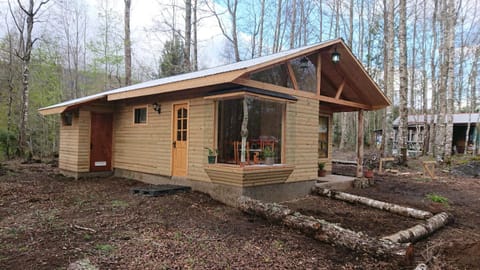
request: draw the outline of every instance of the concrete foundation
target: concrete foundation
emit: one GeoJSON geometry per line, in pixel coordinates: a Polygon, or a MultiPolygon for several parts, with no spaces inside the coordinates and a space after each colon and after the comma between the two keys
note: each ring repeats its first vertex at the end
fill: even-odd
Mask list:
{"type": "Polygon", "coordinates": [[[316,184],[316,179],[312,180],[297,182],[289,182],[278,184],[274,184],[249,187],[242,187],[201,181],[197,181],[181,177],[172,177],[149,174],[121,169],[115,169],[115,176],[133,179],[152,184],[168,184],[189,186],[193,190],[202,192],[208,194],[214,199],[222,202],[228,205],[236,206],[238,197],[243,195],[256,199],[269,202],[278,202],[290,200],[303,197],[309,194],[312,187],[316,184]]]}
{"type": "Polygon", "coordinates": [[[113,171],[97,172],[75,172],[61,169],[60,172],[62,174],[68,177],[71,177],[77,180],[80,179],[88,178],[103,177],[113,176],[113,171]]]}
{"type": "Polygon", "coordinates": [[[315,185],[318,187],[329,189],[338,190],[346,190],[352,188],[354,184],[355,178],[356,177],[352,177],[340,175],[326,175],[328,176],[318,178],[317,182],[315,185]]]}

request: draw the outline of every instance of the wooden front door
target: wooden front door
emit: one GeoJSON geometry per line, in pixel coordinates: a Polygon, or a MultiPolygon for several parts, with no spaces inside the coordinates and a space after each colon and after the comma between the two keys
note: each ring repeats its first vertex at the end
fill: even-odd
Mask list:
{"type": "Polygon", "coordinates": [[[112,157],[112,123],[113,118],[112,114],[106,113],[97,113],[91,112],[91,138],[90,161],[90,172],[109,171],[112,169],[111,161],[112,157]]]}
{"type": "Polygon", "coordinates": [[[172,176],[187,176],[187,152],[188,130],[188,104],[175,104],[173,108],[173,122],[172,155],[172,176]]]}

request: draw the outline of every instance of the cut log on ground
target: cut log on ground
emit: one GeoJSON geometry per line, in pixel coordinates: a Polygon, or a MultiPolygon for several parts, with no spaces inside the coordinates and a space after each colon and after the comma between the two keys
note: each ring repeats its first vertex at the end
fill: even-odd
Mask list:
{"type": "Polygon", "coordinates": [[[280,223],[303,232],[320,241],[345,247],[354,250],[367,253],[376,256],[395,255],[404,256],[407,248],[408,244],[395,243],[387,240],[373,238],[360,232],[355,232],[341,227],[323,220],[318,219],[295,212],[284,206],[274,203],[266,203],[243,196],[238,199],[238,205],[241,210],[247,213],[260,216],[272,221],[280,223]]]}
{"type": "Polygon", "coordinates": [[[442,212],[426,220],[425,223],[417,225],[408,229],[400,231],[396,233],[389,236],[384,237],[381,239],[388,240],[393,242],[400,243],[415,242],[431,234],[440,228],[446,225],[450,222],[453,221],[453,217],[446,212],[442,212]]]}
{"type": "Polygon", "coordinates": [[[434,215],[430,212],[402,206],[390,203],[380,201],[365,197],[355,195],[343,192],[326,189],[318,187],[313,187],[313,193],[331,198],[348,202],[353,203],[358,203],[382,210],[388,211],[400,215],[424,220],[434,215]]]}

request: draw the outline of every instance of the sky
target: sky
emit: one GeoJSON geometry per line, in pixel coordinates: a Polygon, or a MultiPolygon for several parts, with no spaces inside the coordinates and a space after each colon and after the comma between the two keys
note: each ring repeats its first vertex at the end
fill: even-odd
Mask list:
{"type": "MultiPolygon", "coordinates": [[[[171,34],[161,30],[161,23],[165,20],[171,22],[171,8],[169,7],[173,2],[180,6],[184,5],[184,0],[132,0],[131,13],[131,34],[134,65],[139,63],[149,66],[156,66],[163,47],[163,43],[171,37],[171,34]]],[[[206,17],[201,20],[198,35],[199,43],[199,69],[207,68],[226,64],[226,60],[222,55],[225,40],[215,18],[210,16],[206,16],[200,12],[197,17],[206,17]]],[[[92,39],[97,34],[99,28],[98,21],[98,10],[102,0],[76,0],[85,3],[89,19],[87,30],[87,35],[92,39]]],[[[0,36],[6,33],[5,19],[9,17],[8,4],[7,0],[0,0],[0,36]]],[[[110,7],[115,10],[119,19],[122,24],[118,26],[123,38],[123,22],[124,2],[120,0],[109,0],[110,7]]],[[[45,22],[45,17],[52,17],[47,15],[42,15],[43,22],[34,26],[34,31],[51,31],[51,25],[45,22]]],[[[182,12],[177,10],[177,28],[183,32],[184,28],[182,12]]],[[[50,0],[49,9],[58,2],[63,0],[50,0]]],[[[15,0],[11,0],[13,5],[16,5],[15,0]]]]}

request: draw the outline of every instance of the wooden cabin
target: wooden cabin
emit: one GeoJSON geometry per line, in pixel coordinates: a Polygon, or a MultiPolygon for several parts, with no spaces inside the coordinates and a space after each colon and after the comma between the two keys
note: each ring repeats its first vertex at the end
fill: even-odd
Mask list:
{"type": "MultiPolygon", "coordinates": [[[[46,107],[39,110],[42,115],[60,114],[62,119],[60,131],[59,167],[65,174],[77,177],[108,173],[155,184],[165,183],[187,185],[226,203],[233,203],[238,196],[245,195],[264,200],[277,201],[306,195],[316,180],[319,162],[327,162],[327,170],[331,170],[332,140],[332,116],[334,112],[359,111],[359,121],[363,121],[363,111],[381,109],[391,104],[342,40],[337,39],[325,42],[223,66],[146,82],[120,88],[46,107]],[[217,149],[216,163],[208,164],[207,148],[217,149]]],[[[358,132],[363,133],[363,125],[360,123],[358,132]]]]}
{"type": "MultiPolygon", "coordinates": [[[[480,139],[478,123],[480,123],[480,113],[459,113],[455,114],[452,114],[453,131],[452,132],[452,154],[463,154],[465,151],[470,154],[477,153],[480,143],[480,139]],[[467,143],[466,138],[467,130],[469,134],[467,143]]],[[[424,115],[409,115],[407,120],[408,122],[407,147],[407,153],[411,156],[417,156],[422,153],[426,142],[428,142],[428,133],[425,135],[425,127],[429,125],[432,121],[432,115],[426,115],[426,122],[424,115]]],[[[398,129],[400,121],[398,116],[392,123],[394,130],[394,151],[397,151],[398,129]]],[[[433,119],[433,124],[436,125],[438,116],[434,114],[433,119]]]]}

